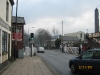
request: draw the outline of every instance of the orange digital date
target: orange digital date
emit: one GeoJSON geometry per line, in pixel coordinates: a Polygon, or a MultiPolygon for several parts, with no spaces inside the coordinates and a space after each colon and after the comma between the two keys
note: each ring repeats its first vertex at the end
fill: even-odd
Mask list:
{"type": "Polygon", "coordinates": [[[92,66],[79,66],[79,69],[92,69],[92,66]]]}

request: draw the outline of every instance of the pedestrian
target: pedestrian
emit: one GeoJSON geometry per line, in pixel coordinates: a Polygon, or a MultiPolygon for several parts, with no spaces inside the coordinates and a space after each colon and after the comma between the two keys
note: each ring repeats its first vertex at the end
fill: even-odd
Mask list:
{"type": "Polygon", "coordinates": [[[64,52],[67,52],[67,48],[65,44],[64,48],[64,52]]]}
{"type": "Polygon", "coordinates": [[[82,52],[85,52],[86,50],[86,46],[82,46],[82,52]]]}
{"type": "Polygon", "coordinates": [[[64,51],[64,47],[62,45],[62,54],[64,51]]]}
{"type": "Polygon", "coordinates": [[[90,50],[90,47],[88,45],[87,50],[90,50]]]}
{"type": "Polygon", "coordinates": [[[82,53],[81,52],[81,48],[79,47],[78,51],[80,52],[78,54],[82,53]]]}
{"type": "Polygon", "coordinates": [[[60,45],[60,51],[62,51],[62,45],[60,45]]]}

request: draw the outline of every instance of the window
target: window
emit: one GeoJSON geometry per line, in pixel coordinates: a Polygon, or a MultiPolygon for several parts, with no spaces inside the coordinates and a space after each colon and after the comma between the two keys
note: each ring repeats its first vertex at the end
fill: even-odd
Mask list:
{"type": "Polygon", "coordinates": [[[82,38],[82,32],[80,35],[80,38],[82,38]]]}
{"type": "Polygon", "coordinates": [[[100,51],[96,51],[93,56],[93,59],[100,59],[100,51]]]}
{"type": "Polygon", "coordinates": [[[15,25],[13,23],[12,28],[12,32],[15,32],[15,25]]]}
{"type": "Polygon", "coordinates": [[[7,33],[3,31],[2,34],[2,52],[8,51],[7,50],[7,33]]]}
{"type": "Polygon", "coordinates": [[[6,5],[6,21],[8,21],[9,15],[9,4],[7,0],[6,5]]]}
{"type": "Polygon", "coordinates": [[[17,31],[18,33],[22,33],[22,26],[18,26],[17,29],[17,31]]]}
{"type": "Polygon", "coordinates": [[[90,52],[86,52],[86,53],[82,55],[82,59],[92,59],[93,53],[92,51],[88,51],[90,52]]]}

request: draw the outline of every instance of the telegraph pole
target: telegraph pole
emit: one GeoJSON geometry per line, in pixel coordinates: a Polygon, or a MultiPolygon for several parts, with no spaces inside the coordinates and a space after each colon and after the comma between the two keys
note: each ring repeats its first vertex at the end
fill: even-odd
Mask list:
{"type": "MultiPolygon", "coordinates": [[[[16,20],[15,29],[15,33],[17,33],[17,17],[18,5],[18,0],[16,2],[16,20]]],[[[15,43],[14,56],[14,60],[16,60],[16,56],[17,44],[17,39],[15,37],[15,43]]]]}
{"type": "Polygon", "coordinates": [[[62,22],[62,40],[61,41],[63,45],[63,20],[62,22]]]}

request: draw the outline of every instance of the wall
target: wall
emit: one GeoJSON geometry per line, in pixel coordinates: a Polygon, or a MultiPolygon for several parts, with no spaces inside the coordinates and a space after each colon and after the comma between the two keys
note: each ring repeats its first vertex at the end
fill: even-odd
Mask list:
{"type": "Polygon", "coordinates": [[[12,10],[11,12],[12,8],[12,7],[9,1],[10,0],[0,0],[0,18],[1,18],[10,26],[11,26],[11,22],[12,10]],[[9,22],[6,22],[6,1],[8,1],[9,5],[9,22]]]}
{"type": "MultiPolygon", "coordinates": [[[[10,4],[9,0],[0,0],[0,18],[4,21],[4,25],[6,25],[7,26],[8,24],[8,27],[11,27],[11,21],[12,9],[11,2],[10,4]],[[8,1],[9,5],[9,12],[8,17],[9,15],[8,21],[7,23],[6,19],[6,1],[8,1]]],[[[11,28],[7,29],[1,25],[0,26],[0,31],[1,29],[0,36],[1,36],[0,41],[0,53],[1,51],[0,63],[1,63],[8,60],[8,53],[3,55],[2,54],[2,31],[8,32],[7,33],[7,35],[10,34],[10,38],[7,40],[11,39],[11,30],[9,29],[11,28]]],[[[10,57],[11,55],[11,40],[10,41],[10,57]]],[[[7,45],[7,52],[8,50],[8,43],[7,45]]]]}
{"type": "Polygon", "coordinates": [[[85,33],[81,31],[77,32],[76,32],[65,34],[63,35],[66,36],[77,36],[79,38],[77,39],[81,39],[83,42],[85,39],[85,33]],[[81,32],[82,34],[82,39],[80,36],[81,32]]]}

